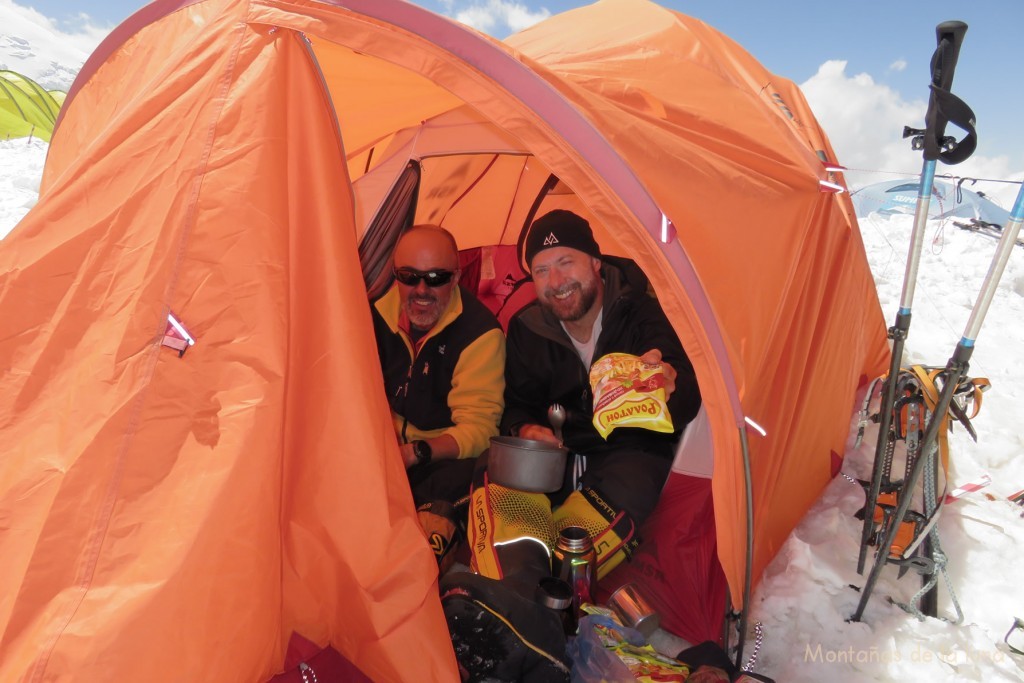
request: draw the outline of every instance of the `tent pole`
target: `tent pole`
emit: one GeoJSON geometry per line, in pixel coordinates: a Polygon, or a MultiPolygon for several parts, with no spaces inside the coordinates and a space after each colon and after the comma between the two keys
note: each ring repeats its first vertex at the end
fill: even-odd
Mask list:
{"type": "Polygon", "coordinates": [[[732,623],[734,612],[731,592],[726,581],[725,593],[725,613],[722,628],[722,638],[723,650],[729,652],[729,645],[731,638],[732,623]]]}
{"type": "Polygon", "coordinates": [[[739,431],[744,470],[744,478],[746,513],[746,552],[743,594],[743,606],[740,613],[738,642],[735,666],[742,669],[742,657],[746,638],[752,588],[752,575],[754,555],[754,546],[753,541],[754,533],[753,497],[749,444],[745,425],[740,427],[739,431]]]}

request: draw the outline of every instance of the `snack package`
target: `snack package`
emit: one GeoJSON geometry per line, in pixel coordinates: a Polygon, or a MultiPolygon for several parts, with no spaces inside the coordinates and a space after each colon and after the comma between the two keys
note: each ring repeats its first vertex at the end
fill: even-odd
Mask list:
{"type": "Polygon", "coordinates": [[[683,683],[690,675],[690,668],[683,663],[660,654],[636,630],[624,627],[611,617],[592,612],[580,620],[579,635],[570,642],[568,650],[572,664],[571,683],[683,683]]]}
{"type": "Polygon", "coordinates": [[[672,433],[674,429],[668,409],[662,365],[646,363],[636,356],[622,353],[610,353],[598,359],[591,368],[589,377],[593,393],[594,414],[593,425],[605,440],[616,427],[638,427],[660,432],[672,433]]]}

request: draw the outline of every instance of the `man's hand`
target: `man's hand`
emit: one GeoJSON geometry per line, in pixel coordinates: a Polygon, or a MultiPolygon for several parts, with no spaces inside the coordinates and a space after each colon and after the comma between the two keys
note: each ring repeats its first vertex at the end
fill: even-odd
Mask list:
{"type": "Polygon", "coordinates": [[[653,349],[640,356],[640,359],[646,363],[655,364],[661,364],[665,380],[665,384],[666,400],[675,391],[675,380],[677,376],[676,370],[669,364],[662,360],[662,355],[659,349],[653,349]]]}
{"type": "MultiPolygon", "coordinates": [[[[441,436],[430,438],[424,440],[429,444],[431,451],[431,460],[434,461],[442,459],[454,459],[459,457],[459,446],[457,441],[449,434],[442,434],[441,436]]],[[[412,442],[400,444],[400,451],[404,466],[407,470],[411,467],[417,464],[417,460],[412,442]]]]}
{"type": "Polygon", "coordinates": [[[556,437],[550,428],[539,425],[526,423],[519,427],[518,436],[521,438],[544,442],[557,447],[562,445],[556,437]]]}

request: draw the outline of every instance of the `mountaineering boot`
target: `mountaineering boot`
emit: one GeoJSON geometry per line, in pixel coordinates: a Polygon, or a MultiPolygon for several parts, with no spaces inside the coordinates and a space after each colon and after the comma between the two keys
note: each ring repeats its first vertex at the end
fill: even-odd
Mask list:
{"type": "Polygon", "coordinates": [[[563,683],[569,681],[569,668],[566,657],[566,642],[561,622],[555,612],[532,600],[522,597],[516,590],[502,582],[471,573],[456,572],[445,576],[440,583],[441,601],[463,681],[471,683],[484,680],[521,681],[528,683],[563,683]]]}
{"type": "Polygon", "coordinates": [[[586,529],[593,540],[598,562],[597,578],[603,578],[622,562],[633,554],[639,545],[639,538],[632,517],[623,510],[616,509],[593,487],[585,486],[580,490],[574,491],[556,511],[553,516],[554,527],[557,533],[570,526],[577,526],[586,529]]]}
{"type": "Polygon", "coordinates": [[[531,563],[539,563],[532,557],[539,555],[543,558],[540,562],[546,575],[550,570],[550,548],[554,546],[555,537],[551,524],[551,502],[545,494],[520,491],[489,482],[483,471],[475,474],[468,515],[468,541],[470,546],[471,568],[474,572],[495,579],[502,579],[522,565],[524,555],[529,557],[531,563]]]}
{"type": "Polygon", "coordinates": [[[453,565],[455,558],[455,552],[464,536],[463,528],[459,522],[456,508],[452,504],[441,500],[425,503],[417,508],[417,518],[426,535],[437,562],[439,575],[443,575],[453,565]]]}

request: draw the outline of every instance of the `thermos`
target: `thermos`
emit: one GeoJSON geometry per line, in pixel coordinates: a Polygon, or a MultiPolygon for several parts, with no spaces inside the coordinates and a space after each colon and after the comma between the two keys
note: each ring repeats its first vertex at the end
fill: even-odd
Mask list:
{"type": "Polygon", "coordinates": [[[572,589],[572,597],[566,627],[567,633],[575,633],[580,613],[580,606],[585,603],[593,603],[596,585],[597,558],[593,543],[586,529],[576,526],[569,526],[560,532],[553,554],[552,571],[554,576],[566,582],[572,589]]]}

